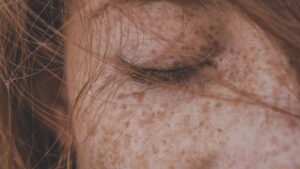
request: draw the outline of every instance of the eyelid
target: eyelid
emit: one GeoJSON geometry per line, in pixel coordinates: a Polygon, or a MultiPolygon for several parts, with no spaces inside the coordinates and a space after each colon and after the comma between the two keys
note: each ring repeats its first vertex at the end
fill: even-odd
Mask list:
{"type": "Polygon", "coordinates": [[[119,62],[122,66],[126,68],[124,72],[129,76],[135,81],[142,83],[152,84],[157,83],[179,84],[184,82],[188,82],[191,78],[198,74],[201,69],[208,66],[213,66],[213,63],[211,59],[208,59],[197,64],[193,65],[188,65],[170,69],[163,69],[147,68],[139,67],[135,65],[133,65],[120,58],[119,57],[119,62]]]}

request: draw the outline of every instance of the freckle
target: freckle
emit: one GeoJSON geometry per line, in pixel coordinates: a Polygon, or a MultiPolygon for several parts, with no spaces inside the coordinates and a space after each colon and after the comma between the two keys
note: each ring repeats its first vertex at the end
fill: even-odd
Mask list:
{"type": "Polygon", "coordinates": [[[124,137],[123,142],[126,147],[128,147],[129,146],[131,142],[131,138],[133,138],[129,135],[127,133],[124,137]]]}
{"type": "Polygon", "coordinates": [[[151,53],[152,55],[156,55],[157,53],[157,51],[156,50],[152,50],[151,53]]]}
{"type": "Polygon", "coordinates": [[[199,128],[202,128],[204,125],[204,121],[200,121],[199,124],[199,128]]]}
{"type": "Polygon", "coordinates": [[[220,146],[221,145],[225,145],[225,142],[223,141],[219,141],[220,146]]]}
{"type": "Polygon", "coordinates": [[[148,163],[145,157],[145,154],[141,154],[143,155],[139,155],[135,156],[137,157],[137,162],[136,160],[137,163],[135,167],[133,168],[141,168],[141,166],[146,167],[144,168],[148,168],[148,163]]]}
{"type": "Polygon", "coordinates": [[[159,120],[164,120],[166,118],[167,114],[166,112],[157,112],[156,115],[159,120]]]}
{"type": "Polygon", "coordinates": [[[186,51],[190,49],[191,48],[187,45],[185,45],[181,47],[181,49],[186,51]]]}
{"type": "Polygon", "coordinates": [[[177,37],[185,37],[186,35],[186,33],[184,32],[180,32],[179,36],[177,37]]]}
{"type": "Polygon", "coordinates": [[[127,111],[120,113],[120,114],[117,118],[116,120],[119,121],[128,117],[133,113],[129,111],[127,111]]]}
{"type": "Polygon", "coordinates": [[[115,104],[111,106],[112,109],[116,109],[116,105],[115,104]]]}
{"type": "Polygon", "coordinates": [[[127,110],[127,105],[124,104],[120,107],[125,110],[126,108],[127,110]]]}
{"type": "Polygon", "coordinates": [[[216,109],[217,108],[220,108],[222,105],[219,101],[215,104],[216,109]]]}
{"type": "Polygon", "coordinates": [[[218,128],[217,130],[219,133],[223,132],[223,129],[218,128]]]}
{"type": "Polygon", "coordinates": [[[214,39],[212,35],[210,34],[207,35],[207,36],[209,40],[213,40],[214,39]]]}
{"type": "Polygon", "coordinates": [[[159,152],[158,148],[154,145],[152,145],[152,151],[155,155],[156,154],[159,152]]]}
{"type": "Polygon", "coordinates": [[[212,43],[212,47],[216,48],[217,47],[221,46],[220,45],[218,41],[214,40],[212,43]]]}
{"type": "Polygon", "coordinates": [[[175,169],[175,167],[173,166],[169,166],[168,169],[175,169]]]}
{"type": "Polygon", "coordinates": [[[232,49],[230,49],[230,53],[233,54],[235,54],[235,51],[232,49]]]}
{"type": "Polygon", "coordinates": [[[121,156],[119,158],[119,162],[122,163],[126,162],[125,161],[125,158],[127,157],[121,156]]]}
{"type": "Polygon", "coordinates": [[[144,125],[150,124],[155,122],[155,115],[156,114],[152,113],[150,115],[143,120],[142,119],[140,123],[139,124],[139,126],[142,128],[146,126],[144,125]]]}
{"type": "Polygon", "coordinates": [[[128,128],[130,126],[130,122],[128,120],[125,124],[125,128],[128,128]]]}
{"type": "Polygon", "coordinates": [[[185,161],[186,163],[190,163],[192,161],[190,159],[186,159],[185,161]]]}
{"type": "Polygon", "coordinates": [[[165,108],[169,107],[169,104],[168,103],[164,103],[163,102],[162,107],[165,108]]]}
{"type": "Polygon", "coordinates": [[[209,49],[205,46],[200,46],[201,53],[202,52],[207,52],[208,50],[209,49]]]}
{"type": "Polygon", "coordinates": [[[120,100],[124,99],[126,96],[127,95],[120,94],[120,96],[119,94],[117,98],[120,100]]]}
{"type": "Polygon", "coordinates": [[[186,115],[183,119],[183,123],[181,123],[185,126],[187,126],[189,124],[191,117],[190,115],[186,115]]]}
{"type": "Polygon", "coordinates": [[[174,67],[180,67],[182,64],[183,63],[179,60],[175,60],[173,64],[171,65],[174,67]]]}
{"type": "MultiPolygon", "coordinates": [[[[159,25],[157,30],[162,30],[166,29],[163,24],[161,25],[159,25]]],[[[173,31],[175,30],[173,29],[172,29],[173,31]]]]}
{"type": "Polygon", "coordinates": [[[175,114],[175,111],[171,111],[171,115],[175,114]]]}
{"type": "Polygon", "coordinates": [[[196,30],[195,31],[196,36],[197,35],[201,35],[201,31],[198,29],[196,30]]]}
{"type": "Polygon", "coordinates": [[[143,101],[145,94],[145,92],[139,92],[132,95],[139,101],[143,101]]]}
{"type": "Polygon", "coordinates": [[[106,137],[103,138],[103,143],[109,143],[109,139],[106,137]]]}
{"type": "Polygon", "coordinates": [[[278,141],[276,137],[274,136],[272,136],[271,141],[271,143],[277,145],[278,143],[278,141]]]}
{"type": "Polygon", "coordinates": [[[208,102],[207,104],[206,102],[203,106],[203,112],[206,113],[210,111],[209,106],[208,102]]]}
{"type": "Polygon", "coordinates": [[[290,150],[292,146],[290,145],[285,145],[283,148],[283,152],[289,151],[290,150]]]}
{"type": "Polygon", "coordinates": [[[252,46],[250,48],[251,52],[252,51],[256,48],[252,46]]]}
{"type": "MultiPolygon", "coordinates": [[[[223,46],[220,46],[220,50],[225,51],[227,49],[223,46]]],[[[223,59],[223,58],[222,57],[222,59],[223,59]]]]}
{"type": "Polygon", "coordinates": [[[289,120],[288,127],[288,128],[292,130],[293,129],[295,129],[298,125],[297,126],[298,123],[293,120],[291,120],[290,122],[289,120]]]}

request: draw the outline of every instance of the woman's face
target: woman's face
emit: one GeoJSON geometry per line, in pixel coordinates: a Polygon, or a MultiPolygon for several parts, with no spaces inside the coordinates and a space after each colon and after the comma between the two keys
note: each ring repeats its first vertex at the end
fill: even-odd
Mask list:
{"type": "Polygon", "coordinates": [[[108,5],[106,0],[87,0],[82,4],[74,4],[71,18],[67,30],[66,65],[69,99],[74,110],[72,122],[74,127],[75,139],[78,152],[79,169],[205,169],[221,169],[244,168],[267,169],[300,168],[300,120],[296,116],[300,117],[299,87],[295,79],[295,73],[288,64],[288,58],[259,28],[224,1],[199,4],[189,0],[117,1],[108,5]]]}

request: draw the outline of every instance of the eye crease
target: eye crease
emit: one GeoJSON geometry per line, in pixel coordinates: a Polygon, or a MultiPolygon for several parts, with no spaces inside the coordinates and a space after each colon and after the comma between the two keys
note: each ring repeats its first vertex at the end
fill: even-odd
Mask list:
{"type": "Polygon", "coordinates": [[[164,83],[174,85],[176,85],[190,82],[190,80],[194,77],[199,76],[200,79],[204,78],[202,73],[200,72],[204,69],[208,67],[214,67],[215,65],[211,58],[207,58],[206,60],[200,62],[200,63],[193,65],[188,65],[175,68],[165,69],[145,68],[141,67],[131,64],[120,58],[119,60],[119,64],[121,64],[125,69],[126,70],[121,72],[125,72],[127,76],[128,76],[134,81],[141,83],[150,85],[155,84],[164,83]]]}

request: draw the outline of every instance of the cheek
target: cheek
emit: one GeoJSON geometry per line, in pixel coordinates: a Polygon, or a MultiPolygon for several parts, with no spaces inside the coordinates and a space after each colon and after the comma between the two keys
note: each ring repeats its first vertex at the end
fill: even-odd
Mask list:
{"type": "Polygon", "coordinates": [[[177,169],[186,168],[201,168],[207,166],[212,166],[216,168],[253,166],[253,161],[259,161],[267,158],[265,165],[270,167],[271,163],[282,167],[284,163],[275,163],[278,159],[285,160],[295,159],[294,155],[299,151],[299,143],[296,139],[299,134],[299,125],[290,119],[285,119],[273,112],[260,107],[243,104],[229,103],[225,101],[218,101],[212,98],[196,97],[186,92],[180,92],[169,89],[163,90],[159,89],[145,90],[131,89],[132,84],[124,83],[112,101],[103,104],[98,101],[93,106],[89,107],[88,113],[81,113],[76,129],[79,151],[79,157],[85,167],[89,162],[91,166],[103,166],[107,168],[117,168],[123,166],[122,168],[164,168],[173,167],[177,169]],[[100,107],[103,113],[98,112],[100,107]],[[130,90],[140,91],[135,92],[130,90]]]}

